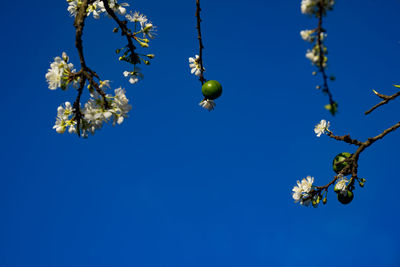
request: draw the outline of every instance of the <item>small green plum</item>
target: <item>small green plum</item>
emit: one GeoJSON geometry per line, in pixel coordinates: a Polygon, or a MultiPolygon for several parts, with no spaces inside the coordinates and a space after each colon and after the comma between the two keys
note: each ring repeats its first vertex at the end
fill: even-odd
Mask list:
{"type": "Polygon", "coordinates": [[[222,88],[221,84],[217,81],[213,80],[208,80],[210,81],[205,82],[202,87],[202,92],[205,98],[208,99],[213,100],[221,96],[222,92],[222,88]]]}
{"type": "MultiPolygon", "coordinates": [[[[338,175],[347,165],[348,167],[349,163],[344,161],[352,156],[352,154],[347,152],[343,152],[337,155],[336,155],[333,161],[333,169],[338,175]]],[[[347,175],[351,173],[351,169],[349,169],[344,173],[341,174],[346,175],[347,175]]]]}
{"type": "Polygon", "coordinates": [[[338,193],[337,196],[339,202],[346,205],[347,204],[348,204],[353,200],[354,196],[354,194],[350,191],[349,190],[344,194],[338,193]]]}

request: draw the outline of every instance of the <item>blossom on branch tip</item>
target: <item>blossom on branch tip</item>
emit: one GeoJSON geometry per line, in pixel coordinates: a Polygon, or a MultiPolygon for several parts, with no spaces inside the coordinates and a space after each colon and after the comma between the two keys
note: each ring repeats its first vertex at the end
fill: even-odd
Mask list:
{"type": "Polygon", "coordinates": [[[213,100],[205,99],[203,100],[198,104],[202,107],[208,110],[209,111],[213,110],[214,109],[216,105],[214,101],[213,100]]]}
{"type": "Polygon", "coordinates": [[[326,130],[327,131],[329,132],[330,123],[328,120],[328,122],[324,120],[322,120],[315,126],[314,131],[318,138],[319,136],[320,138],[321,134],[324,134],[326,130]]]}
{"type": "Polygon", "coordinates": [[[323,9],[323,15],[327,10],[331,10],[332,9],[335,2],[334,0],[302,0],[301,5],[301,12],[304,14],[311,15],[315,14],[315,16],[318,12],[318,7],[320,4],[323,9]]]}
{"type": "Polygon", "coordinates": [[[297,186],[294,186],[292,190],[292,196],[295,201],[295,203],[300,202],[301,205],[305,205],[306,206],[310,205],[312,201],[312,196],[308,193],[310,193],[312,189],[312,185],[314,181],[314,178],[310,176],[305,177],[307,178],[303,178],[301,182],[297,180],[297,186]]]}

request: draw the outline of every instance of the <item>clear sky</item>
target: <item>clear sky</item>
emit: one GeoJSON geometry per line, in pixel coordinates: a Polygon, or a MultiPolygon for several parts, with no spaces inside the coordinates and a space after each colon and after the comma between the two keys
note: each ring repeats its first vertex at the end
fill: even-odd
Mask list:
{"type": "Polygon", "coordinates": [[[322,119],[331,121],[331,128],[337,135],[348,134],[362,140],[375,135],[398,121],[399,99],[367,116],[362,113],[379,101],[371,89],[387,94],[396,93],[393,84],[399,84],[400,40],[399,14],[400,0],[338,0],[334,11],[329,13],[325,26],[328,31],[329,72],[338,78],[331,86],[334,97],[339,103],[339,113],[333,118],[323,107],[328,99],[314,88],[321,79],[311,75],[313,68],[304,56],[309,45],[300,39],[299,30],[316,27],[317,21],[301,14],[300,1],[224,0],[202,0],[205,77],[220,81],[224,91],[214,112],[203,111],[198,104],[202,97],[199,81],[189,72],[188,59],[198,51],[195,26],[195,0],[179,0],[127,1],[133,10],[144,12],[158,28],[158,36],[148,50],[156,55],[151,66],[142,68],[146,79],[133,86],[121,75],[129,66],[117,61],[114,50],[126,43],[118,34],[112,34],[115,23],[106,17],[100,20],[88,19],[84,34],[84,47],[88,65],[103,77],[112,81],[112,87],[124,87],[133,106],[130,116],[121,126],[106,126],[94,136],[82,140],[67,133],[60,135],[53,130],[57,106],[66,101],[74,102],[76,91],[49,90],[44,76],[54,57],[65,51],[79,69],[79,63],[74,44],[73,19],[68,15],[66,1],[3,1],[0,73],[2,84],[0,102],[3,112],[1,128],[0,225],[0,267],[136,266],[140,267],[349,266],[400,266],[399,191],[399,132],[394,132],[365,151],[360,157],[359,175],[367,180],[364,190],[356,188],[354,201],[346,207],[337,202],[334,192],[329,193],[327,205],[316,209],[303,207],[293,202],[291,191],[297,180],[311,174],[319,186],[328,183],[334,174],[331,163],[334,156],[342,151],[354,152],[354,148],[325,137],[317,138],[313,132],[314,125],[322,119]]]}

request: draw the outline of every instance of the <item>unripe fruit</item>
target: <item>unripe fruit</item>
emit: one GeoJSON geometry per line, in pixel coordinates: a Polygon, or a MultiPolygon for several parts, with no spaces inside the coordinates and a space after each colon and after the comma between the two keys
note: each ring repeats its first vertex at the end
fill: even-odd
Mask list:
{"type": "MultiPolygon", "coordinates": [[[[347,158],[349,158],[353,155],[347,152],[342,152],[335,157],[333,161],[333,170],[338,174],[347,166],[349,165],[349,162],[345,162],[347,158]]],[[[341,173],[344,175],[348,175],[351,173],[351,169],[349,168],[345,173],[341,173]]]]}
{"type": "Polygon", "coordinates": [[[222,88],[221,84],[218,81],[212,80],[205,82],[202,87],[202,92],[205,98],[208,99],[213,100],[219,97],[222,93],[222,88]]]}
{"type": "Polygon", "coordinates": [[[337,196],[339,202],[346,205],[347,204],[348,204],[353,200],[354,196],[354,194],[350,191],[348,191],[344,194],[338,193],[337,196]]]}

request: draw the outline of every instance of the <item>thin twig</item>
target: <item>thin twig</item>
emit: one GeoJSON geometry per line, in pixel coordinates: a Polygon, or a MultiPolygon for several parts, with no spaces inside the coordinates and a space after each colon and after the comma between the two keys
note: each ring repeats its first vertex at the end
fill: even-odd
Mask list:
{"type": "MultiPolygon", "coordinates": [[[[370,114],[373,111],[379,107],[385,104],[399,96],[400,96],[400,92],[399,92],[397,93],[396,93],[390,96],[386,96],[386,98],[379,103],[374,106],[369,110],[364,113],[366,115],[370,114]]],[[[380,97],[379,94],[378,96],[380,97]]]]}
{"type": "Polygon", "coordinates": [[[203,85],[206,80],[204,77],[203,57],[203,53],[202,52],[204,48],[203,41],[202,43],[201,27],[201,23],[200,10],[201,12],[200,4],[200,0],[196,0],[196,13],[197,23],[196,27],[198,32],[199,50],[199,57],[198,62],[200,66],[200,71],[199,80],[203,85]]]}

